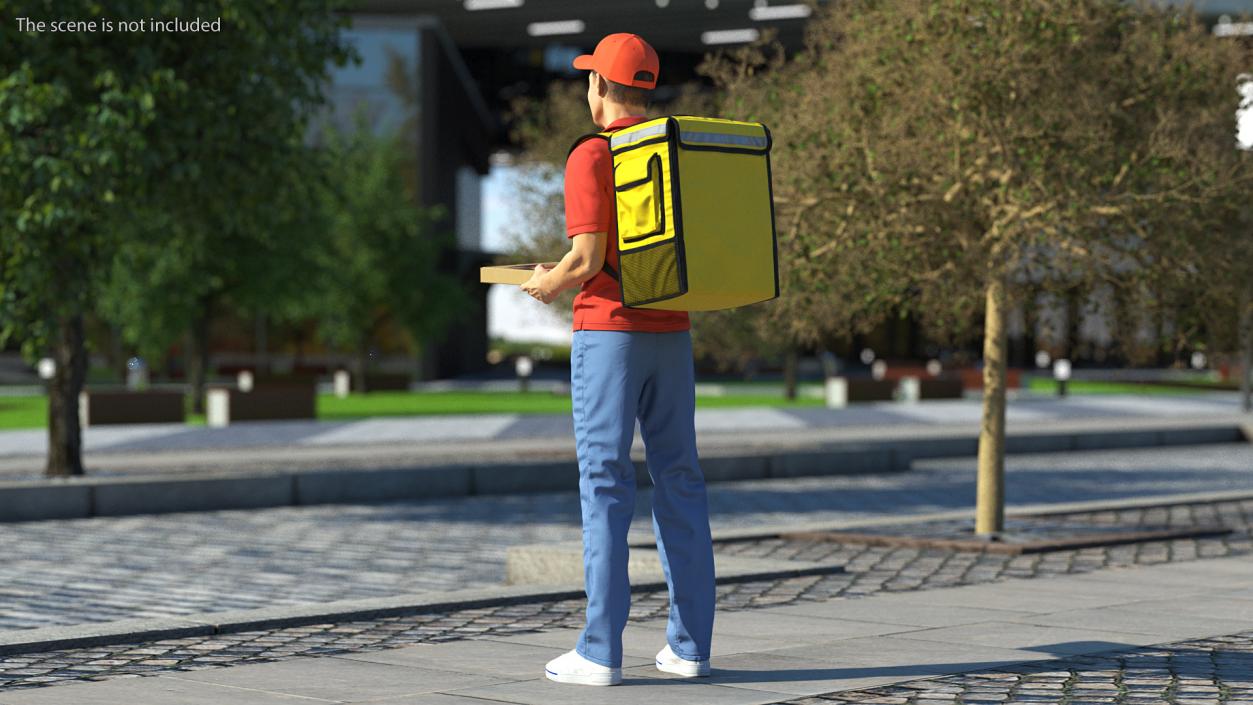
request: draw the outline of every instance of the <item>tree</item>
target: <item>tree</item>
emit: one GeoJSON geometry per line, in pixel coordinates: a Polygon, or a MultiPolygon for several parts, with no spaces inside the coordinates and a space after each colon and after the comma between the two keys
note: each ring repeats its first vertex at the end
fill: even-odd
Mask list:
{"type": "Polygon", "coordinates": [[[1237,50],[1215,42],[1192,15],[1104,0],[931,0],[848,0],[814,18],[803,54],[773,71],[743,60],[725,63],[719,75],[739,115],[772,125],[781,258],[788,263],[779,315],[801,339],[865,330],[895,311],[916,314],[930,326],[959,331],[982,313],[984,397],[979,449],[977,532],[991,535],[1003,529],[1003,502],[1007,313],[1023,291],[1127,285],[1133,274],[1178,265],[1166,245],[1207,235],[1178,216],[1225,195],[1233,177],[1247,193],[1249,181],[1229,168],[1231,89],[1237,50]]]}
{"type": "MultiPolygon", "coordinates": [[[[9,21],[0,26],[0,125],[0,251],[5,255],[0,271],[0,313],[4,337],[19,337],[28,356],[51,346],[59,367],[50,389],[48,475],[82,474],[81,441],[77,403],[87,367],[82,323],[95,292],[130,237],[159,237],[168,249],[191,249],[225,233],[249,231],[268,191],[252,192],[248,186],[292,184],[288,156],[301,143],[306,115],[318,101],[328,62],[344,58],[332,2],[319,1],[244,3],[230,0],[190,2],[176,4],[181,16],[220,17],[224,31],[199,33],[125,32],[116,27],[89,32],[21,32],[9,21]],[[161,234],[133,223],[148,215],[177,227],[161,234]]],[[[0,15],[45,20],[116,21],[120,18],[164,18],[171,5],[155,0],[121,0],[105,8],[98,3],[75,0],[67,2],[1,3],[0,15]]],[[[195,280],[175,279],[169,295],[195,280]]]]}
{"type": "Polygon", "coordinates": [[[333,344],[348,347],[357,353],[356,379],[364,385],[369,351],[381,328],[389,322],[399,324],[416,342],[438,336],[468,302],[457,280],[439,269],[439,253],[443,247],[437,225],[440,213],[421,209],[409,175],[413,173],[413,145],[398,137],[379,137],[362,128],[351,134],[329,132],[324,144],[339,176],[324,192],[322,215],[328,235],[325,244],[316,251],[319,286],[310,312],[318,319],[318,334],[333,344]]]}

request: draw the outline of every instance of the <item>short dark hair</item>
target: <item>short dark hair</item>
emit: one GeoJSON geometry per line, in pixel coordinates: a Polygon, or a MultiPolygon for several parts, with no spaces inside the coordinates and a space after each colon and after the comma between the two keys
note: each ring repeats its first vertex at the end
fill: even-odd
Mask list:
{"type": "Polygon", "coordinates": [[[606,97],[615,102],[630,105],[638,105],[647,106],[651,100],[652,90],[648,89],[620,84],[601,76],[607,85],[606,97]]]}

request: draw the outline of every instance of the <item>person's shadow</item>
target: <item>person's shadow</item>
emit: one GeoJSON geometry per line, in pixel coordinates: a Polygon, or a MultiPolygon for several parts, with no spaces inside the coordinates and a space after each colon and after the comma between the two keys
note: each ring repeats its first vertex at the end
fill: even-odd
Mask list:
{"type": "MultiPolygon", "coordinates": [[[[885,686],[904,681],[1002,669],[1016,666],[1015,671],[1054,670],[1071,658],[1115,654],[1127,662],[1127,668],[1132,668],[1138,646],[1109,641],[1074,641],[1021,648],[1025,651],[1038,651],[1058,657],[1027,660],[954,661],[890,666],[856,665],[826,668],[782,668],[752,669],[718,668],[716,656],[710,679],[681,679],[686,683],[703,683],[713,685],[767,685],[773,683],[830,682],[830,689],[816,693],[885,686]],[[851,680],[891,678],[881,684],[843,685],[851,680]]],[[[643,685],[673,684],[680,679],[642,676],[624,679],[624,684],[643,685]]],[[[1185,670],[1197,671],[1199,663],[1194,658],[1180,661],[1185,670]]],[[[1212,672],[1190,674],[1208,679],[1213,676],[1212,672]]],[[[944,643],[936,642],[936,651],[945,649],[944,643]]],[[[1183,649],[1195,653],[1198,649],[1183,649]]],[[[1091,666],[1095,670],[1103,667],[1091,666]]]]}

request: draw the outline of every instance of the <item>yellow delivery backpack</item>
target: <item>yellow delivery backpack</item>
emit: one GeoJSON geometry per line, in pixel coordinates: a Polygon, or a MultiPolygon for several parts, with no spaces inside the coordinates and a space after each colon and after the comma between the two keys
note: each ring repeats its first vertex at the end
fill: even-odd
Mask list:
{"type": "Polygon", "coordinates": [[[700,117],[670,116],[651,120],[613,132],[588,135],[580,139],[603,138],[608,140],[613,163],[619,260],[617,273],[606,265],[605,271],[619,281],[623,305],[639,308],[690,311],[734,308],[772,299],[779,295],[776,242],[769,161],[771,135],[763,124],[700,117]]]}

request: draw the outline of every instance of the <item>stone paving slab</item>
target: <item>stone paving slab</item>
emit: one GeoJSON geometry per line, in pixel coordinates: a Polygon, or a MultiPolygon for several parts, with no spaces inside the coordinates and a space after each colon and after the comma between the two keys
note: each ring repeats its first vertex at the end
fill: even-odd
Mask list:
{"type": "MultiPolygon", "coordinates": [[[[468,640],[443,644],[427,644],[404,648],[358,653],[332,657],[338,659],[475,674],[518,680],[534,678],[537,664],[543,664],[573,648],[574,638],[567,643],[554,646],[541,646],[512,642],[498,642],[486,640],[468,640]]],[[[624,655],[623,668],[652,664],[659,646],[645,657],[624,655]]]]}
{"type": "Polygon", "coordinates": [[[878,636],[913,631],[917,628],[898,624],[879,623],[867,620],[844,620],[836,618],[814,619],[810,617],[780,613],[772,609],[737,612],[723,615],[715,621],[714,632],[716,638],[725,635],[748,637],[754,636],[781,635],[798,642],[825,643],[832,641],[867,636],[878,636]]]}
{"type": "MultiPolygon", "coordinates": [[[[664,620],[650,620],[645,622],[628,624],[623,637],[624,656],[641,659],[646,664],[650,664],[666,642],[666,624],[664,620]]],[[[574,648],[582,628],[568,628],[489,637],[490,641],[557,649],[563,652],[574,648]]],[[[747,636],[720,634],[713,644],[714,655],[718,657],[748,652],[764,651],[789,647],[794,644],[781,638],[768,638],[761,635],[747,636]]]]}
{"type": "MultiPolygon", "coordinates": [[[[1171,639],[1168,635],[1150,634],[1139,632],[1122,632],[1093,625],[1078,625],[1070,627],[1048,626],[1019,622],[982,622],[977,624],[936,628],[904,634],[905,638],[947,645],[958,643],[1004,648],[1014,648],[1040,652],[1052,655],[1067,655],[1126,649],[1160,642],[1171,639]]],[[[1154,624],[1146,619],[1145,624],[1154,624]]]]}
{"type": "MultiPolygon", "coordinates": [[[[583,580],[583,546],[581,542],[562,542],[509,547],[506,559],[506,582],[511,585],[544,584],[581,584],[583,580]]],[[[750,578],[759,579],[796,575],[835,572],[843,568],[837,564],[750,558],[724,554],[715,555],[715,572],[721,582],[750,578]]],[[[631,547],[628,560],[628,577],[632,585],[666,583],[659,552],[656,548],[631,547]]]]}
{"type": "Polygon", "coordinates": [[[171,677],[195,682],[270,692],[344,703],[353,703],[403,696],[428,694],[511,682],[516,679],[505,676],[468,673],[457,670],[442,670],[329,657],[317,659],[302,659],[192,672],[171,677]]]}
{"type": "Polygon", "coordinates": [[[774,611],[780,614],[827,619],[864,620],[884,624],[893,624],[917,627],[941,627],[990,621],[1011,621],[1018,618],[1031,616],[1029,612],[998,609],[983,607],[976,608],[947,605],[941,611],[928,604],[903,604],[898,601],[878,601],[873,604],[867,604],[863,601],[833,600],[821,602],[805,602],[778,608],[774,611]]]}
{"type": "Polygon", "coordinates": [[[332,701],[202,683],[174,677],[156,676],[157,677],[116,680],[103,683],[64,686],[60,688],[0,695],[0,705],[173,705],[225,705],[315,705],[332,701]]]}
{"type": "Polygon", "coordinates": [[[762,705],[787,699],[789,695],[783,691],[770,692],[719,685],[699,684],[683,680],[654,678],[633,673],[628,678],[625,672],[621,686],[601,689],[589,694],[584,687],[564,686],[547,681],[531,680],[459,691],[453,694],[478,698],[494,702],[519,703],[530,705],[645,705],[680,703],[684,705],[762,705]]]}
{"type": "MultiPolygon", "coordinates": [[[[1205,637],[1238,630],[1253,629],[1253,619],[1225,618],[1199,615],[1180,610],[1183,606],[1199,604],[1194,600],[1177,600],[1141,602],[1113,607],[1071,610],[1042,616],[1021,617],[1007,621],[1042,627],[1087,628],[1134,634],[1144,634],[1152,639],[1147,643],[1160,643],[1205,637]]],[[[1211,597],[1206,595],[1203,612],[1213,615],[1218,611],[1217,606],[1210,603],[1211,597]]],[[[1222,606],[1230,608],[1230,601],[1225,601],[1222,606]]],[[[1247,607],[1253,608],[1252,602],[1247,607]]]]}
{"type": "MultiPolygon", "coordinates": [[[[721,659],[713,668],[710,683],[745,689],[787,693],[793,696],[807,696],[844,689],[853,689],[1020,663],[1043,658],[1037,654],[1019,650],[974,647],[940,648],[928,645],[922,650],[906,640],[885,637],[872,640],[859,640],[839,649],[823,647],[811,648],[806,647],[765,653],[741,654],[721,659]]],[[[670,677],[653,669],[638,669],[645,677],[666,679],[670,677]]]]}

